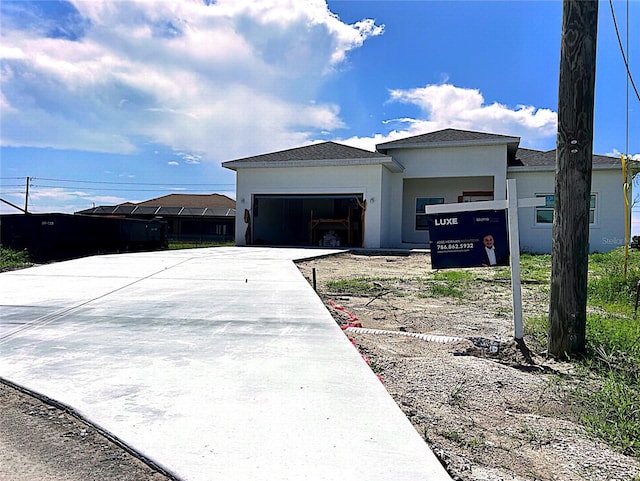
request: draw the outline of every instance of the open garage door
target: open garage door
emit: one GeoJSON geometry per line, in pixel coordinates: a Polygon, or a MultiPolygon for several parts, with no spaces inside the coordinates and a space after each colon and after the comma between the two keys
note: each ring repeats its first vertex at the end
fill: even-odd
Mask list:
{"type": "Polygon", "coordinates": [[[303,246],[348,247],[361,247],[363,240],[364,209],[363,194],[326,194],[312,195],[301,194],[297,195],[254,195],[252,213],[252,235],[251,244],[256,245],[303,246]]]}

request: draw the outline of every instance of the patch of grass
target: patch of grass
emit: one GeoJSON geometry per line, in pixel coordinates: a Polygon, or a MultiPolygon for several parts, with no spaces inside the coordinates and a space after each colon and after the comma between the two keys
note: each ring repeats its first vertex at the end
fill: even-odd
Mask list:
{"type": "Polygon", "coordinates": [[[219,242],[204,242],[194,241],[190,242],[184,241],[170,241],[168,247],[170,250],[179,249],[203,248],[212,247],[235,246],[235,241],[219,242]]]}
{"type": "Polygon", "coordinates": [[[470,285],[474,282],[475,278],[473,273],[467,270],[461,269],[449,269],[434,272],[432,276],[428,278],[420,278],[419,280],[425,284],[428,292],[423,294],[422,297],[450,297],[459,299],[463,298],[470,285]]]}
{"type": "Polygon", "coordinates": [[[535,281],[543,283],[550,283],[551,263],[551,255],[536,255],[523,253],[520,258],[521,262],[521,279],[529,281],[535,281]]]}
{"type": "Polygon", "coordinates": [[[535,317],[529,317],[524,320],[524,333],[527,339],[527,342],[532,350],[539,352],[545,352],[547,348],[548,338],[548,316],[539,316],[535,317]]]}
{"type": "MultiPolygon", "coordinates": [[[[640,252],[630,252],[626,280],[624,274],[624,254],[622,248],[606,254],[592,254],[589,259],[588,306],[600,308],[597,312],[588,312],[586,327],[586,353],[573,361],[579,368],[585,381],[572,395],[577,417],[591,433],[599,437],[621,452],[636,457],[640,456],[640,322],[632,316],[635,299],[635,287],[640,277],[640,252]]],[[[527,318],[525,324],[525,335],[534,350],[546,350],[548,323],[547,315],[535,318],[527,318]]],[[[539,262],[529,258],[532,263],[539,262]]],[[[542,276],[542,268],[538,275],[542,276]]]]}
{"type": "Polygon", "coordinates": [[[357,295],[366,295],[379,292],[385,288],[381,285],[385,282],[392,282],[396,280],[393,278],[367,277],[357,277],[355,278],[334,280],[326,283],[327,288],[337,293],[357,295]]]}
{"type": "Polygon", "coordinates": [[[438,281],[443,281],[451,283],[460,284],[468,283],[474,280],[474,276],[472,272],[462,269],[449,269],[443,270],[436,271],[433,275],[432,279],[438,281]]]}
{"type": "Polygon", "coordinates": [[[461,299],[464,295],[464,291],[457,287],[453,286],[449,284],[438,283],[434,283],[429,286],[430,297],[451,297],[461,299]]]}
{"type": "Polygon", "coordinates": [[[18,251],[0,246],[0,271],[10,270],[20,268],[29,267],[33,264],[27,251],[26,250],[18,251]]]}
{"type": "Polygon", "coordinates": [[[603,308],[609,312],[631,314],[633,307],[637,284],[640,279],[640,251],[630,251],[626,279],[624,273],[624,249],[617,249],[607,254],[594,254],[589,257],[589,271],[588,294],[589,304],[603,308]]]}
{"type": "Polygon", "coordinates": [[[576,394],[581,406],[579,419],[587,428],[591,432],[624,454],[636,457],[640,456],[640,388],[637,383],[631,383],[625,375],[615,371],[610,371],[598,389],[591,389],[581,388],[576,394]]]}

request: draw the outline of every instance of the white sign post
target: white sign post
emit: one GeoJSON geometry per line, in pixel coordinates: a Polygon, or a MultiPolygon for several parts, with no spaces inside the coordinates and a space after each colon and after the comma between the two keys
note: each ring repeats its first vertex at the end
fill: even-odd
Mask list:
{"type": "Polygon", "coordinates": [[[518,208],[525,207],[532,207],[544,205],[545,198],[537,198],[517,199],[516,179],[507,179],[507,200],[484,201],[452,204],[429,205],[425,207],[425,214],[435,214],[489,210],[507,210],[511,277],[514,336],[517,340],[522,340],[524,335],[522,309],[521,276],[520,269],[520,248],[518,222],[518,208]]]}

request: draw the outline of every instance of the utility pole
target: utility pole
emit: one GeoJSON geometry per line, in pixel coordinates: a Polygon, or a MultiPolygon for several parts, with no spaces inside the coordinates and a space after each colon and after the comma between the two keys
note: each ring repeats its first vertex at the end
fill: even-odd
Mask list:
{"type": "Polygon", "coordinates": [[[29,193],[30,177],[26,177],[26,188],[25,201],[24,214],[28,214],[28,201],[29,193]]]}
{"type": "Polygon", "coordinates": [[[598,0],[563,0],[563,11],[558,102],[558,125],[556,159],[555,203],[552,242],[552,259],[548,353],[557,358],[566,358],[584,351],[585,345],[590,195],[592,171],[594,92],[595,86],[596,52],[598,0]]]}

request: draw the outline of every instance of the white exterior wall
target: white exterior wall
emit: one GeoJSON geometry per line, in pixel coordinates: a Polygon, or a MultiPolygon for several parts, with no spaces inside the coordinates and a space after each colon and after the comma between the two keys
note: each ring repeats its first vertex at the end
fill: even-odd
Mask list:
{"type": "Polygon", "coordinates": [[[411,247],[428,247],[428,235],[426,231],[416,231],[415,226],[415,197],[431,197],[446,196],[445,202],[457,202],[457,197],[465,190],[493,190],[495,200],[506,199],[506,179],[507,149],[506,145],[481,146],[411,149],[389,149],[386,154],[391,156],[405,168],[404,172],[395,174],[391,184],[392,202],[389,207],[390,218],[389,241],[384,247],[406,248],[411,247]],[[423,186],[431,191],[433,185],[433,195],[422,191],[423,186]],[[444,193],[436,196],[436,191],[444,193]],[[422,187],[419,182],[425,182],[422,187]]]}
{"type": "Polygon", "coordinates": [[[428,230],[417,230],[415,225],[416,217],[416,198],[421,197],[444,197],[444,203],[457,203],[462,192],[475,190],[492,191],[494,179],[492,176],[479,177],[434,178],[428,179],[421,178],[411,179],[405,178],[403,183],[402,239],[402,244],[419,244],[419,247],[428,247],[429,237],[428,230]]]}
{"type": "Polygon", "coordinates": [[[237,186],[236,245],[246,245],[245,238],[246,225],[244,221],[245,208],[251,211],[253,195],[260,194],[342,194],[361,193],[368,202],[365,221],[365,235],[363,247],[376,248],[381,245],[382,205],[382,183],[384,166],[379,165],[361,166],[348,166],[261,168],[241,168],[237,170],[237,186]]]}
{"type": "Polygon", "coordinates": [[[493,176],[495,180],[494,187],[496,200],[506,199],[506,178],[507,150],[506,145],[482,146],[412,149],[396,149],[386,152],[406,168],[403,174],[403,178],[431,178],[454,177],[474,177],[493,176]]]}
{"type": "Polygon", "coordinates": [[[380,209],[381,222],[380,220],[380,247],[393,246],[393,233],[395,228],[395,220],[392,216],[393,205],[395,204],[395,185],[399,174],[390,172],[387,168],[382,168],[382,188],[380,197],[375,200],[379,202],[378,208],[380,209]]]}
{"type": "MultiPolygon", "coordinates": [[[[361,193],[367,201],[364,248],[401,248],[428,247],[428,233],[415,230],[415,197],[445,197],[445,203],[455,203],[462,191],[481,190],[493,190],[495,200],[506,199],[506,177],[517,179],[518,197],[527,198],[540,194],[553,193],[555,185],[554,171],[550,169],[542,170],[511,168],[507,176],[507,145],[413,149],[390,149],[387,153],[404,167],[404,172],[394,173],[380,165],[241,168],[237,170],[237,193],[236,244],[245,245],[244,211],[251,208],[254,194],[332,194],[361,193]]],[[[593,169],[592,192],[597,195],[595,221],[590,227],[590,251],[604,252],[624,244],[624,212],[620,169],[597,169],[593,169]]],[[[535,225],[535,208],[523,208],[518,210],[521,247],[526,252],[547,253],[551,251],[551,225],[535,225]]]]}
{"type": "MultiPolygon", "coordinates": [[[[620,169],[611,169],[605,170],[593,169],[591,192],[596,195],[595,223],[590,225],[589,240],[589,252],[607,252],[624,244],[624,200],[622,192],[622,177],[620,169]]],[[[520,208],[518,213],[519,217],[520,242],[522,251],[534,253],[550,253],[552,241],[552,224],[536,225],[535,218],[535,208],[520,208]]],[[[533,197],[537,194],[553,194],[555,187],[555,171],[509,172],[509,178],[516,179],[518,198],[528,198],[533,197]]]]}

